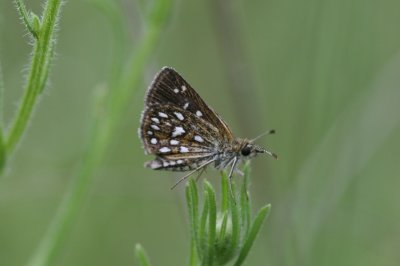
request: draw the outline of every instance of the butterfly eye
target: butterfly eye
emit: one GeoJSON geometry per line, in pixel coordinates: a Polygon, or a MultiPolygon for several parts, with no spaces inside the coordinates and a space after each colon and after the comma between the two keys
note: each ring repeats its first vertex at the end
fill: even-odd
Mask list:
{"type": "Polygon", "coordinates": [[[241,153],[243,156],[248,156],[251,152],[251,147],[249,146],[244,146],[246,147],[242,148],[241,153]]]}

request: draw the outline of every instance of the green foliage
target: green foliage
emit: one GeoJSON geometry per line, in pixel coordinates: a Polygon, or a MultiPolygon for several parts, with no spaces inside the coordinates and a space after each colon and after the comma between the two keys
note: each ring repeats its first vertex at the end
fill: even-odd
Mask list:
{"type": "MultiPolygon", "coordinates": [[[[48,51],[49,59],[56,55],[58,60],[42,61],[42,84],[49,78],[54,81],[50,90],[37,89],[32,112],[20,112],[31,76],[38,38],[43,38],[44,20],[42,7],[51,1],[17,1],[0,1],[0,57],[3,69],[5,88],[0,104],[4,118],[0,126],[0,163],[5,170],[0,181],[0,245],[2,265],[23,265],[36,248],[42,247],[45,256],[57,242],[51,261],[53,265],[126,265],[132,262],[133,251],[132,244],[142,239],[152,243],[151,262],[158,265],[199,265],[203,248],[195,243],[209,243],[192,232],[187,238],[179,190],[170,192],[168,188],[175,174],[143,169],[144,156],[136,133],[145,89],[154,73],[163,65],[175,67],[188,79],[207,103],[224,118],[237,136],[252,137],[268,128],[277,128],[278,136],[256,140],[258,144],[267,146],[283,157],[277,162],[262,158],[253,160],[251,196],[254,214],[242,208],[244,196],[241,183],[237,187],[237,208],[231,210],[229,194],[224,197],[216,185],[217,206],[214,254],[227,254],[240,231],[250,235],[260,201],[273,202],[273,214],[244,261],[245,265],[348,265],[359,266],[400,264],[398,222],[400,218],[398,165],[400,136],[399,98],[400,38],[398,32],[400,1],[274,1],[272,7],[270,1],[174,1],[173,16],[167,15],[168,27],[161,27],[162,38],[155,38],[159,50],[141,41],[157,34],[148,32],[156,0],[113,1],[107,0],[66,1],[66,7],[61,9],[60,33],[51,37],[58,42],[48,51]],[[122,83],[132,85],[126,97],[130,107],[109,120],[110,106],[126,106],[121,95],[111,101],[112,90],[120,88],[122,83]],[[12,126],[22,113],[29,114],[19,137],[11,151],[7,149],[12,126]],[[146,60],[145,72],[135,72],[131,78],[147,80],[138,86],[131,83],[128,62],[135,56],[146,60]],[[66,190],[73,199],[63,200],[66,208],[51,218],[66,190]],[[45,246],[40,237],[51,228],[53,233],[45,246]],[[162,230],[158,216],[169,220],[168,230],[162,230]],[[151,54],[151,62],[136,53],[140,49],[151,54]],[[243,226],[233,228],[232,219],[241,219],[243,226]],[[174,255],[187,247],[187,251],[181,256],[174,255]],[[61,217],[65,226],[59,229],[61,217]],[[173,245],[162,244],[172,239],[173,245]],[[68,187],[70,180],[74,185],[73,189],[68,187]]],[[[197,202],[193,210],[198,219],[187,228],[209,228],[208,220],[202,221],[205,188],[199,186],[197,202]]],[[[228,264],[234,264],[249,246],[241,236],[242,245],[228,264]]]]}
{"type": "Polygon", "coordinates": [[[201,215],[199,215],[199,200],[198,189],[195,181],[190,178],[186,188],[186,198],[189,216],[191,243],[189,261],[189,266],[205,265],[203,266],[221,265],[225,265],[233,261],[235,266],[242,265],[246,258],[260,230],[261,226],[269,213],[271,206],[270,204],[266,205],[260,209],[254,219],[251,216],[251,207],[250,198],[248,190],[249,170],[248,163],[245,168],[245,173],[240,193],[236,193],[235,185],[231,184],[235,198],[231,197],[231,193],[229,187],[229,180],[227,174],[223,172],[221,178],[221,197],[219,210],[217,210],[216,194],[214,189],[208,181],[204,181],[203,198],[203,205],[201,215]],[[240,198],[240,206],[236,203],[240,198]]]}
{"type": "Polygon", "coordinates": [[[140,84],[140,79],[143,75],[146,66],[150,60],[158,42],[161,33],[166,24],[166,19],[170,13],[172,1],[168,0],[156,0],[153,7],[153,15],[144,22],[149,28],[141,39],[137,44],[137,48],[128,59],[122,69],[122,73],[116,81],[111,80],[106,88],[101,87],[96,90],[92,123],[88,138],[88,142],[79,173],[71,185],[52,222],[51,226],[44,237],[37,250],[33,255],[29,265],[51,265],[54,259],[60,251],[73,223],[76,219],[79,210],[88,192],[90,184],[96,170],[99,166],[118,126],[120,121],[124,116],[124,112],[140,84]]]}

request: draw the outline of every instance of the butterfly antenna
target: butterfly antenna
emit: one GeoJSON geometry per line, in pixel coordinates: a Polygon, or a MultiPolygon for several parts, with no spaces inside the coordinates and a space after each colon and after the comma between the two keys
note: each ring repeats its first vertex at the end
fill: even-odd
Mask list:
{"type": "Polygon", "coordinates": [[[271,156],[277,160],[278,160],[278,156],[274,153],[270,151],[264,149],[263,152],[271,156]]]}
{"type": "Polygon", "coordinates": [[[273,128],[272,130],[269,130],[263,133],[251,140],[250,139],[250,143],[252,143],[258,139],[266,135],[273,134],[277,133],[276,132],[273,128]]]}

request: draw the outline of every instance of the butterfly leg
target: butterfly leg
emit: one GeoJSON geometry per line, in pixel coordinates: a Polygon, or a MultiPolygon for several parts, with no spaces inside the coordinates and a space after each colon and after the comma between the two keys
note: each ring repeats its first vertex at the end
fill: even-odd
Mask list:
{"type": "Polygon", "coordinates": [[[230,187],[230,191],[232,199],[235,199],[232,188],[232,179],[233,173],[236,167],[238,160],[238,158],[236,157],[234,157],[232,166],[229,173],[229,179],[230,187]]]}
{"type": "Polygon", "coordinates": [[[171,191],[173,189],[183,181],[189,177],[189,176],[206,166],[210,164],[216,160],[215,158],[212,159],[206,162],[198,167],[181,178],[171,187],[171,191]]]}
{"type": "Polygon", "coordinates": [[[235,168],[235,172],[239,174],[239,175],[243,177],[244,176],[244,172],[240,171],[242,170],[236,169],[235,168]]]}
{"type": "Polygon", "coordinates": [[[196,182],[198,182],[198,180],[199,180],[201,176],[204,172],[206,169],[206,167],[203,167],[199,172],[196,178],[196,182]]]}

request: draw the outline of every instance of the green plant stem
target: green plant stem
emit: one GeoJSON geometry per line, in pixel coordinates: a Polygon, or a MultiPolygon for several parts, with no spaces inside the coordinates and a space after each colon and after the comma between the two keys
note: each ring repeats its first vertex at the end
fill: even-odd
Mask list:
{"type": "MultiPolygon", "coordinates": [[[[49,228],[32,257],[28,264],[30,266],[34,266],[53,265],[53,261],[61,248],[63,242],[69,232],[87,192],[89,185],[91,176],[95,167],[100,161],[100,155],[105,147],[99,143],[102,143],[104,137],[101,133],[93,136],[88,144],[87,151],[84,156],[81,171],[66,194],[53,219],[49,228]]],[[[106,95],[105,95],[104,91],[98,90],[95,99],[94,117],[91,129],[92,132],[100,132],[102,126],[101,119],[106,95]]]]}
{"type": "MultiPolygon", "coordinates": [[[[28,124],[38,97],[43,88],[47,78],[48,68],[50,64],[52,52],[52,45],[54,33],[60,10],[61,4],[61,0],[49,0],[46,3],[43,15],[43,21],[38,35],[34,45],[34,49],[29,71],[28,80],[22,101],[18,109],[17,114],[13,122],[6,138],[6,143],[7,153],[11,154],[20,140],[28,124]]],[[[21,1],[17,1],[17,5],[21,8],[24,20],[25,22],[27,16],[26,11],[21,1]]],[[[30,25],[29,21],[24,24],[30,25]]]]}
{"type": "Polygon", "coordinates": [[[110,116],[111,124],[116,125],[130,102],[132,95],[135,91],[132,88],[132,84],[138,84],[142,76],[143,72],[137,70],[142,70],[153,53],[160,36],[171,10],[172,0],[158,0],[153,7],[152,15],[148,17],[148,22],[146,26],[146,36],[138,46],[128,62],[127,66],[123,72],[119,83],[117,84],[118,92],[112,94],[110,98],[110,116]]]}
{"type": "Polygon", "coordinates": [[[4,92],[4,83],[3,81],[2,66],[0,61],[0,175],[4,167],[6,160],[6,149],[4,139],[4,135],[3,116],[3,112],[4,98],[3,100],[4,92]]]}
{"type": "Polygon", "coordinates": [[[69,234],[71,227],[77,216],[87,194],[89,186],[96,170],[102,161],[112,136],[116,129],[133,95],[137,90],[146,65],[149,61],[155,49],[167,17],[170,12],[171,6],[171,0],[158,0],[155,4],[156,13],[152,20],[148,21],[149,29],[138,44],[137,48],[128,62],[123,75],[117,87],[109,89],[106,97],[100,97],[97,108],[100,113],[90,132],[89,137],[90,141],[83,160],[81,170],[67,192],[57,214],[52,221],[52,225],[45,235],[36,252],[35,252],[29,265],[52,265],[52,261],[60,251],[65,238],[69,234]]]}
{"type": "Polygon", "coordinates": [[[119,6],[119,2],[115,1],[103,0],[85,0],[90,3],[97,8],[107,17],[109,22],[112,29],[113,37],[113,47],[114,45],[113,54],[113,60],[110,71],[110,87],[115,87],[118,82],[121,75],[125,55],[127,51],[126,48],[126,33],[121,25],[123,25],[124,19],[123,12],[119,6]]]}

